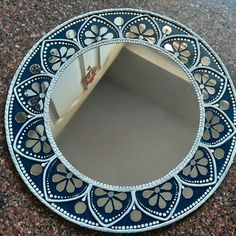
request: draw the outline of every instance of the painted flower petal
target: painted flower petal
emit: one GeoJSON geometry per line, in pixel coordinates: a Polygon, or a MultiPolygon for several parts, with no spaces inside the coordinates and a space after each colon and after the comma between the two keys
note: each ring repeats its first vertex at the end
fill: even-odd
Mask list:
{"type": "Polygon", "coordinates": [[[220,133],[216,130],[212,128],[210,129],[212,137],[216,139],[220,137],[220,133]]]}
{"type": "Polygon", "coordinates": [[[67,174],[68,173],[65,167],[61,162],[59,165],[58,163],[57,170],[57,171],[62,173],[67,174]]]}
{"type": "Polygon", "coordinates": [[[55,183],[61,182],[63,180],[67,178],[63,175],[59,174],[54,174],[52,177],[52,181],[55,183]]]}
{"type": "Polygon", "coordinates": [[[33,139],[34,139],[38,140],[39,138],[39,137],[38,133],[34,130],[29,130],[27,134],[28,138],[33,139]]]}
{"type": "Polygon", "coordinates": [[[31,89],[27,89],[24,93],[25,96],[28,97],[36,96],[38,94],[31,89]]]}
{"type": "Polygon", "coordinates": [[[206,118],[207,122],[210,122],[213,117],[213,113],[211,111],[207,111],[206,114],[206,118]]]}
{"type": "Polygon", "coordinates": [[[47,81],[43,81],[41,84],[41,90],[44,94],[45,92],[49,86],[49,83],[47,81]]]}
{"type": "Polygon", "coordinates": [[[161,209],[162,209],[166,208],[166,204],[167,205],[164,199],[160,196],[159,198],[158,205],[161,209]]]}
{"type": "Polygon", "coordinates": [[[40,93],[40,84],[37,82],[32,83],[32,86],[31,86],[34,91],[38,94],[40,93]]]}
{"type": "Polygon", "coordinates": [[[183,170],[183,174],[186,176],[190,175],[191,169],[191,165],[186,166],[183,170]]]}
{"type": "Polygon", "coordinates": [[[169,51],[172,52],[174,52],[174,50],[171,44],[168,43],[164,45],[164,48],[169,51]]]}
{"type": "Polygon", "coordinates": [[[107,191],[106,193],[103,189],[97,188],[96,187],[95,194],[97,196],[102,196],[107,194],[107,191]]]}
{"type": "Polygon", "coordinates": [[[164,198],[162,199],[165,199],[166,201],[170,201],[172,198],[172,194],[169,192],[163,192],[159,194],[164,198]]]}
{"type": "Polygon", "coordinates": [[[66,57],[68,57],[74,54],[75,53],[75,49],[73,48],[69,48],[66,54],[66,57]]]}
{"type": "Polygon", "coordinates": [[[59,51],[55,48],[54,48],[50,50],[50,54],[57,57],[60,57],[59,51]]]}
{"type": "Polygon", "coordinates": [[[179,48],[179,52],[181,52],[181,53],[186,50],[188,46],[187,43],[183,43],[185,42],[181,43],[179,48]]]}
{"type": "Polygon", "coordinates": [[[46,142],[44,142],[43,145],[43,152],[46,153],[46,154],[51,152],[51,146],[46,142]]]}
{"type": "Polygon", "coordinates": [[[171,190],[172,186],[172,184],[170,182],[166,182],[165,184],[161,186],[161,189],[167,190],[171,190]]]}
{"type": "Polygon", "coordinates": [[[65,55],[67,51],[67,47],[63,46],[60,48],[60,53],[61,57],[65,56],[65,55]]]}
{"type": "Polygon", "coordinates": [[[127,194],[123,192],[121,193],[117,193],[115,196],[119,199],[123,201],[127,198],[127,194]]]}
{"type": "Polygon", "coordinates": [[[207,90],[205,89],[202,90],[203,96],[203,97],[205,100],[209,98],[209,94],[207,90]]]}
{"type": "Polygon", "coordinates": [[[208,172],[208,169],[206,167],[202,166],[197,166],[198,170],[200,173],[200,174],[205,176],[208,172]]]}
{"type": "Polygon", "coordinates": [[[76,178],[72,178],[72,180],[76,188],[80,188],[83,184],[83,183],[80,179],[76,178]]]}
{"type": "Polygon", "coordinates": [[[208,163],[208,159],[206,158],[201,158],[198,162],[197,160],[197,165],[201,165],[206,166],[208,163]]]}
{"type": "Polygon", "coordinates": [[[112,199],[113,201],[113,203],[115,210],[121,210],[122,206],[122,203],[114,198],[112,199]]]}
{"type": "Polygon", "coordinates": [[[153,37],[144,37],[145,40],[151,43],[155,43],[156,41],[157,40],[153,37]]]}
{"type": "Polygon", "coordinates": [[[175,51],[178,52],[180,47],[180,42],[178,41],[174,41],[172,45],[175,51]]]}
{"type": "Polygon", "coordinates": [[[65,179],[65,180],[61,182],[56,185],[56,189],[58,192],[62,192],[65,188],[66,187],[67,179],[65,179]]]}
{"type": "Polygon", "coordinates": [[[85,36],[88,38],[95,38],[96,36],[93,32],[89,30],[90,31],[86,31],[85,33],[85,36]]]}
{"type": "Polygon", "coordinates": [[[189,60],[187,60],[189,59],[185,57],[180,55],[179,58],[184,64],[187,64],[189,60]]]}
{"type": "Polygon", "coordinates": [[[102,36],[107,33],[108,29],[107,27],[101,27],[100,30],[99,35],[102,36]]]}
{"type": "Polygon", "coordinates": [[[138,30],[137,26],[134,25],[130,27],[130,32],[132,32],[138,34],[139,34],[139,30],[138,30]]]}
{"type": "Polygon", "coordinates": [[[110,32],[108,33],[102,37],[104,38],[102,39],[107,39],[108,40],[113,38],[114,37],[113,33],[110,32]]]}
{"type": "Polygon", "coordinates": [[[60,57],[50,56],[52,57],[49,57],[48,61],[52,64],[56,63],[56,62],[60,61],[60,57]]]}
{"type": "Polygon", "coordinates": [[[194,76],[195,80],[200,84],[202,83],[202,77],[200,73],[196,73],[194,76]]]}
{"type": "Polygon", "coordinates": [[[207,92],[211,95],[215,94],[216,91],[215,88],[211,87],[212,86],[207,86],[206,88],[207,92]]]}
{"type": "Polygon", "coordinates": [[[198,172],[196,166],[193,166],[192,171],[191,169],[190,175],[192,178],[196,178],[198,174],[198,172]]]}
{"type": "Polygon", "coordinates": [[[209,79],[206,83],[206,85],[214,87],[216,84],[217,83],[215,79],[209,79]]]}
{"type": "Polygon", "coordinates": [[[149,199],[149,204],[152,206],[156,205],[158,197],[158,194],[155,194],[154,196],[149,199]]]}
{"type": "Polygon", "coordinates": [[[105,205],[109,199],[108,197],[102,197],[104,198],[99,198],[97,202],[97,205],[100,207],[106,206],[105,205]]]}
{"type": "Polygon", "coordinates": [[[36,139],[30,139],[26,141],[26,146],[27,148],[31,148],[38,142],[40,141],[36,139]]]}
{"type": "Polygon", "coordinates": [[[112,200],[110,199],[106,205],[105,208],[105,212],[107,213],[111,213],[113,210],[112,200]]]}
{"type": "Polygon", "coordinates": [[[155,32],[151,29],[146,30],[143,34],[145,36],[152,36],[154,33],[155,32]]]}
{"type": "Polygon", "coordinates": [[[155,192],[152,190],[145,190],[142,194],[144,198],[149,199],[147,198],[151,198],[149,197],[155,192]]]}
{"type": "Polygon", "coordinates": [[[97,37],[98,33],[98,29],[97,25],[93,25],[91,26],[91,30],[97,37]]]}
{"type": "Polygon", "coordinates": [[[40,124],[41,125],[37,125],[36,130],[37,133],[41,136],[45,135],[44,134],[44,126],[40,124]]]}
{"type": "Polygon", "coordinates": [[[203,151],[201,150],[197,150],[196,154],[195,152],[194,160],[198,160],[202,158],[204,155],[203,151]]]}
{"type": "Polygon", "coordinates": [[[202,77],[202,83],[205,84],[209,81],[209,75],[207,74],[202,74],[201,79],[202,77]]]}
{"type": "Polygon", "coordinates": [[[139,25],[138,29],[140,34],[143,35],[144,30],[145,32],[146,26],[146,25],[142,23],[140,24],[139,25]]]}
{"type": "Polygon", "coordinates": [[[58,62],[52,65],[52,69],[55,71],[59,70],[59,69],[61,65],[61,61],[58,62]]]}
{"type": "Polygon", "coordinates": [[[185,50],[179,53],[182,55],[182,56],[187,58],[188,56],[189,58],[191,54],[189,50],[185,50]]]}
{"type": "Polygon", "coordinates": [[[41,150],[41,142],[37,142],[34,146],[32,150],[33,150],[34,153],[39,153],[41,150]]]}
{"type": "Polygon", "coordinates": [[[66,188],[66,191],[69,193],[73,193],[75,191],[75,187],[72,182],[71,180],[68,180],[66,188]]]}
{"type": "Polygon", "coordinates": [[[96,41],[95,38],[86,38],[84,41],[85,45],[89,45],[95,42],[96,41]]]}
{"type": "Polygon", "coordinates": [[[217,131],[222,132],[224,131],[224,126],[221,124],[217,124],[211,127],[217,130],[217,131]]]}
{"type": "Polygon", "coordinates": [[[220,122],[220,118],[217,116],[213,116],[212,120],[211,121],[211,125],[214,125],[219,123],[220,122]]]}
{"type": "Polygon", "coordinates": [[[127,32],[125,36],[128,38],[137,38],[139,36],[136,34],[131,32],[127,32]]]}
{"type": "Polygon", "coordinates": [[[208,129],[207,128],[204,132],[203,136],[204,140],[209,140],[211,137],[210,133],[208,129]]]}

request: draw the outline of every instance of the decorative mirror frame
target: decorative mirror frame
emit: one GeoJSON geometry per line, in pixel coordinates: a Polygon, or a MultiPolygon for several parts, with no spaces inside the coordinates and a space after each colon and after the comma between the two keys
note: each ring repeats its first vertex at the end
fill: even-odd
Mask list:
{"type": "Polygon", "coordinates": [[[38,199],[55,212],[68,220],[85,227],[108,232],[130,233],[143,231],[161,227],[176,221],[191,213],[208,199],[223,180],[235,156],[236,122],[235,92],[232,81],[225,67],[219,58],[204,40],[181,24],[152,12],[130,9],[111,9],[93,12],[72,19],[57,27],[42,38],[28,53],[17,70],[10,87],[5,109],[5,122],[7,141],[12,158],[23,180],[38,199]],[[52,136],[49,120],[49,107],[50,97],[56,82],[60,75],[75,58],[94,47],[116,42],[125,42],[141,44],[152,48],[174,60],[186,73],[194,87],[198,98],[200,110],[200,120],[198,134],[190,152],[178,166],[162,178],[140,186],[113,186],[100,183],[85,176],[68,163],[59,150],[52,136]]]}

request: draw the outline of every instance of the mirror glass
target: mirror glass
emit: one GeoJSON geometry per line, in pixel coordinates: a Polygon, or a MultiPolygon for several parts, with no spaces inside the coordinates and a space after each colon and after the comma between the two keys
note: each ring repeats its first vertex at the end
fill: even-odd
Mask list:
{"type": "Polygon", "coordinates": [[[128,43],[117,43],[98,47],[87,52],[80,56],[71,63],[62,74],[57,82],[51,97],[50,108],[51,128],[58,147],[66,159],[83,174],[95,180],[108,184],[123,186],[140,185],[161,178],[178,165],[186,156],[189,152],[197,135],[200,115],[196,92],[184,71],[172,60],[153,48],[141,45],[128,43]]]}

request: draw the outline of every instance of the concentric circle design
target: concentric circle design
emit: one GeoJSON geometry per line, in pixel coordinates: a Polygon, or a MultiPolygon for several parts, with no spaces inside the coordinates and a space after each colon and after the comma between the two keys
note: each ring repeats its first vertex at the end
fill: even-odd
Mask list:
{"type": "Polygon", "coordinates": [[[57,27],[50,32],[31,49],[24,59],[17,71],[10,87],[6,105],[5,117],[6,133],[10,153],[18,171],[29,188],[44,204],[63,217],[79,225],[107,232],[137,232],[161,227],[174,222],[193,211],[209,198],[222,181],[232,163],[235,152],[236,112],[234,87],[226,69],[218,57],[202,39],[184,26],[178,23],[154,13],[144,11],[128,9],[116,9],[93,12],[73,19],[57,27]],[[74,57],[94,46],[121,41],[138,43],[156,48],[176,61],[193,79],[199,99],[201,113],[200,117],[199,136],[193,149],[184,163],[177,170],[171,171],[165,179],[148,184],[139,188],[119,188],[95,182],[76,173],[59,157],[56,145],[48,135],[50,128],[47,119],[47,105],[49,98],[49,94],[58,75],[74,57]]]}

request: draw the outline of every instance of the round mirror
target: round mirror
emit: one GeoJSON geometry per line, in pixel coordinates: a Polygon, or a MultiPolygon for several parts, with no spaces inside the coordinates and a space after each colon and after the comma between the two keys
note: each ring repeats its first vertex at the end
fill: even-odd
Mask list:
{"type": "MultiPolygon", "coordinates": [[[[56,143],[65,158],[78,170],[85,175],[95,180],[106,184],[122,186],[139,185],[161,178],[181,163],[190,151],[198,132],[199,120],[199,107],[195,90],[187,75],[174,61],[157,50],[153,48],[137,44],[125,43],[117,43],[94,48],[79,56],[63,71],[53,90],[50,103],[50,110],[51,126],[56,143]]],[[[55,55],[50,60],[56,60],[55,55]]]]}
{"type": "Polygon", "coordinates": [[[207,200],[221,183],[233,161],[236,148],[236,112],[235,89],[226,69],[219,58],[201,38],[187,28],[180,24],[157,14],[141,10],[123,9],[96,11],[69,20],[44,36],[29,52],[19,67],[11,84],[6,104],[5,121],[7,141],[12,158],[23,180],[34,194],[48,207],[66,219],[82,226],[112,233],[135,233],[165,226],[178,220],[191,213],[207,200]]]}

